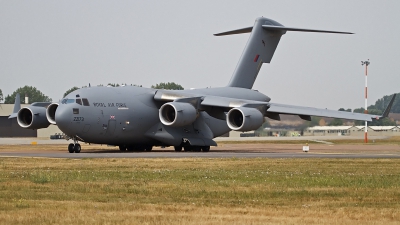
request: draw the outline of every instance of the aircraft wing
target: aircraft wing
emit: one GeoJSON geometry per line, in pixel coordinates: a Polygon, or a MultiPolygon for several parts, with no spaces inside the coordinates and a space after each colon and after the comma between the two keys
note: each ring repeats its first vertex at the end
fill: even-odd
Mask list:
{"type": "Polygon", "coordinates": [[[214,96],[204,96],[202,101],[201,104],[203,106],[213,106],[218,107],[229,108],[240,107],[246,105],[249,107],[256,108],[262,106],[266,106],[270,103],[266,102],[263,102],[250,100],[240,99],[231,98],[214,96]]]}
{"type": "Polygon", "coordinates": [[[17,92],[15,100],[14,105],[13,113],[7,118],[9,119],[18,117],[17,116],[18,112],[21,108],[20,99],[20,94],[18,93],[17,92]]]}
{"type": "Polygon", "coordinates": [[[309,120],[306,116],[314,116],[327,117],[345,119],[357,120],[366,121],[371,121],[374,119],[378,119],[382,116],[374,115],[357,113],[341,111],[332,110],[316,108],[309,107],[297,106],[281,104],[273,103],[269,103],[269,108],[267,109],[267,113],[286,114],[293,115],[297,115],[304,119],[309,120]]]}
{"type": "Polygon", "coordinates": [[[316,116],[336,118],[345,119],[357,120],[366,121],[371,121],[375,119],[378,119],[387,117],[394,102],[396,94],[394,94],[387,107],[382,115],[376,115],[357,113],[348,112],[331,110],[299,106],[288,105],[282,104],[273,103],[269,103],[269,108],[267,109],[267,113],[283,114],[298,115],[303,119],[310,120],[309,116],[316,116]]]}
{"type": "Polygon", "coordinates": [[[282,104],[276,103],[258,101],[217,96],[197,94],[193,93],[179,93],[172,91],[158,91],[154,97],[155,100],[168,101],[192,102],[192,104],[198,106],[192,101],[199,100],[200,102],[199,106],[204,110],[209,112],[211,106],[214,110],[220,108],[219,113],[214,115],[216,118],[225,119],[225,113],[231,109],[237,107],[257,108],[266,117],[277,120],[280,120],[280,114],[296,115],[305,120],[311,120],[311,116],[315,116],[335,118],[356,120],[365,121],[373,121],[371,120],[387,117],[396,96],[394,95],[383,114],[384,115],[375,115],[359,113],[348,112],[317,108],[282,104]]]}
{"type": "MultiPolygon", "coordinates": [[[[18,112],[20,111],[21,107],[20,98],[20,94],[18,93],[17,92],[15,100],[14,105],[13,113],[7,118],[10,119],[18,117],[18,112]]],[[[35,102],[30,105],[30,106],[34,106],[47,108],[51,103],[52,102],[35,102]]]]}
{"type": "Polygon", "coordinates": [[[297,115],[301,118],[305,120],[311,120],[311,116],[316,116],[355,120],[366,121],[373,121],[371,120],[387,117],[394,101],[396,95],[394,95],[386,109],[382,115],[376,115],[357,113],[324,109],[308,107],[266,102],[262,102],[249,100],[229,98],[220,97],[212,96],[205,96],[200,104],[203,106],[209,106],[226,108],[243,107],[257,108],[267,117],[273,119],[280,120],[279,114],[297,115]]]}

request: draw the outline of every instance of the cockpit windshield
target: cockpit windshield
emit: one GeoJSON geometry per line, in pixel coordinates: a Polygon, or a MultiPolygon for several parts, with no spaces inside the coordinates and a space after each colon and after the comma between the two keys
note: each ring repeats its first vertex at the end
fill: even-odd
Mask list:
{"type": "Polygon", "coordinates": [[[68,104],[76,102],[75,101],[75,99],[71,99],[65,98],[66,99],[62,99],[61,103],[64,104],[68,104]]]}
{"type": "Polygon", "coordinates": [[[61,104],[65,104],[76,103],[80,105],[86,106],[90,106],[89,102],[87,98],[84,98],[80,99],[82,98],[71,99],[65,98],[61,100],[61,104]]]}

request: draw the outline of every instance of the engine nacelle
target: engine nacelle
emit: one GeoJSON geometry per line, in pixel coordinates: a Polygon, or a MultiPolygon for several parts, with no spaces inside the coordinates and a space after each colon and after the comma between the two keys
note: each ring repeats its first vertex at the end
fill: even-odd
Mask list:
{"type": "Polygon", "coordinates": [[[239,108],[234,108],[229,111],[227,115],[227,124],[230,129],[237,131],[249,131],[258,129],[263,123],[264,121],[264,117],[262,113],[258,110],[254,108],[238,107],[239,108]]]}
{"type": "Polygon", "coordinates": [[[20,127],[31,129],[36,129],[45,128],[49,126],[50,124],[46,116],[46,109],[45,107],[33,106],[28,106],[19,110],[18,114],[17,115],[17,121],[20,127]]]}
{"type": "Polygon", "coordinates": [[[53,103],[51,104],[47,107],[46,114],[47,119],[50,124],[54,124],[55,125],[56,123],[55,118],[55,114],[59,104],[57,103],[53,103]]]}
{"type": "Polygon", "coordinates": [[[188,125],[192,123],[196,120],[198,114],[196,108],[195,110],[194,106],[188,103],[176,102],[172,102],[168,103],[164,103],[159,110],[159,117],[162,123],[167,126],[178,127],[188,125]]]}

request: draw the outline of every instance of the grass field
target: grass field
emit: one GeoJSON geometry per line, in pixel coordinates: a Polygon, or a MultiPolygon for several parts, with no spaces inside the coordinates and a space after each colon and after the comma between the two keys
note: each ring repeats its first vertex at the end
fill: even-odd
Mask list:
{"type": "Polygon", "coordinates": [[[398,224],[400,220],[400,160],[390,159],[208,159],[80,159],[0,158],[0,224],[269,224],[398,224]]]}

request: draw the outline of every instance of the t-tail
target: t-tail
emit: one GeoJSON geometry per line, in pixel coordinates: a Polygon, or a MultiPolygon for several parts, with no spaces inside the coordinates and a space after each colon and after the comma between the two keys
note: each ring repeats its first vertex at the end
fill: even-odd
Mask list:
{"type": "Polygon", "coordinates": [[[332,33],[351,34],[353,33],[345,32],[307,29],[286,27],[276,21],[263,17],[261,17],[256,19],[254,26],[226,32],[214,34],[216,36],[220,36],[245,33],[251,33],[248,41],[234,72],[228,85],[230,87],[237,87],[250,89],[252,88],[263,63],[270,63],[282,35],[283,35],[288,31],[315,32],[322,33],[332,33]]]}

